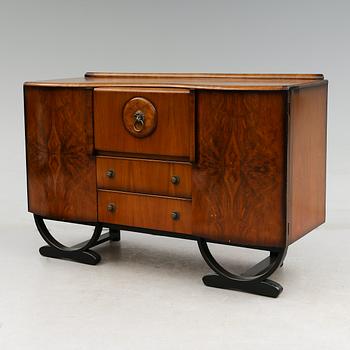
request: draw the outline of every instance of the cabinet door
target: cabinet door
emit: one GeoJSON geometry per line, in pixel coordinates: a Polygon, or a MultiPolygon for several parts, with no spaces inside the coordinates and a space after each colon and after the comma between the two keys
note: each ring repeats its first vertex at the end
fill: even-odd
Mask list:
{"type": "Polygon", "coordinates": [[[141,154],[147,157],[172,159],[172,157],[194,161],[194,115],[195,111],[194,100],[194,94],[189,90],[185,89],[125,88],[95,88],[94,93],[94,110],[95,144],[96,149],[102,151],[109,151],[126,154],[141,154]]]}
{"type": "Polygon", "coordinates": [[[285,245],[286,229],[286,194],[287,116],[287,93],[282,91],[257,92],[249,91],[245,92],[201,92],[196,96],[198,109],[198,123],[197,138],[199,154],[198,162],[193,168],[192,194],[193,198],[193,233],[212,240],[247,246],[278,247],[285,245]]]}
{"type": "Polygon", "coordinates": [[[91,221],[97,221],[97,201],[95,160],[93,154],[92,94],[92,90],[76,88],[25,87],[25,114],[26,136],[27,167],[28,201],[29,211],[42,216],[62,220],[91,221]]]}

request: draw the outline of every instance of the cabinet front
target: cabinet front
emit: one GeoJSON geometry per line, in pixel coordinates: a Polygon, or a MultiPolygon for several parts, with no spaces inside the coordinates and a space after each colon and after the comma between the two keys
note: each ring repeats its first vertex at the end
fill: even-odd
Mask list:
{"type": "Polygon", "coordinates": [[[170,157],[190,160],[194,160],[194,95],[190,90],[180,89],[120,88],[95,88],[94,93],[94,112],[95,144],[96,150],[120,153],[131,155],[139,155],[150,156],[155,158],[170,157]]]}

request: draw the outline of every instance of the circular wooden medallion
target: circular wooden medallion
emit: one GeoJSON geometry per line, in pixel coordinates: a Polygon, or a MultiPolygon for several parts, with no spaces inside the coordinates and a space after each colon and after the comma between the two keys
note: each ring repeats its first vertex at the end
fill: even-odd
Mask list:
{"type": "Polygon", "coordinates": [[[123,112],[123,122],[126,129],[129,133],[136,137],[142,138],[150,135],[155,129],[157,125],[157,113],[156,109],[152,103],[148,100],[142,97],[136,97],[131,99],[125,104],[123,112]]]}

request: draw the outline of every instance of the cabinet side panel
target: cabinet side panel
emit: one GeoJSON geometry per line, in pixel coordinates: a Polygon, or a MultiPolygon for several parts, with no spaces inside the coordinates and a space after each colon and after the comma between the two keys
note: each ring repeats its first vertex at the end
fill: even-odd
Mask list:
{"type": "Polygon", "coordinates": [[[286,222],[286,166],[287,94],[283,92],[199,92],[197,98],[197,137],[198,161],[193,170],[193,230],[194,234],[213,240],[248,246],[271,247],[280,247],[285,244],[286,222]]]}
{"type": "Polygon", "coordinates": [[[25,113],[27,165],[28,203],[29,211],[45,217],[61,220],[97,221],[97,200],[95,160],[93,154],[92,94],[92,90],[76,88],[59,88],[25,87],[25,113]]]}
{"type": "Polygon", "coordinates": [[[291,243],[298,239],[325,221],[326,169],[326,130],[327,108],[327,84],[321,86],[292,90],[290,93],[290,122],[289,139],[290,145],[289,168],[288,219],[290,227],[290,232],[289,241],[291,243]]]}

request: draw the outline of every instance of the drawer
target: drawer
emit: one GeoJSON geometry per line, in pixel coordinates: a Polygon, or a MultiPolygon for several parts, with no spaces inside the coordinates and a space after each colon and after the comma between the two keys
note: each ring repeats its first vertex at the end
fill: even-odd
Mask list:
{"type": "Polygon", "coordinates": [[[106,189],[127,191],[181,197],[191,198],[191,163],[172,162],[123,158],[97,157],[97,184],[99,189],[106,189]]]}
{"type": "Polygon", "coordinates": [[[95,148],[101,151],[109,151],[121,153],[152,155],[182,158],[186,160],[194,160],[194,112],[194,93],[186,89],[108,88],[95,88],[94,93],[94,114],[95,148]]]}
{"type": "Polygon", "coordinates": [[[154,229],[157,230],[190,234],[192,231],[191,219],[192,205],[191,199],[175,198],[168,197],[113,191],[98,190],[98,217],[100,222],[116,224],[126,226],[154,229]]]}

